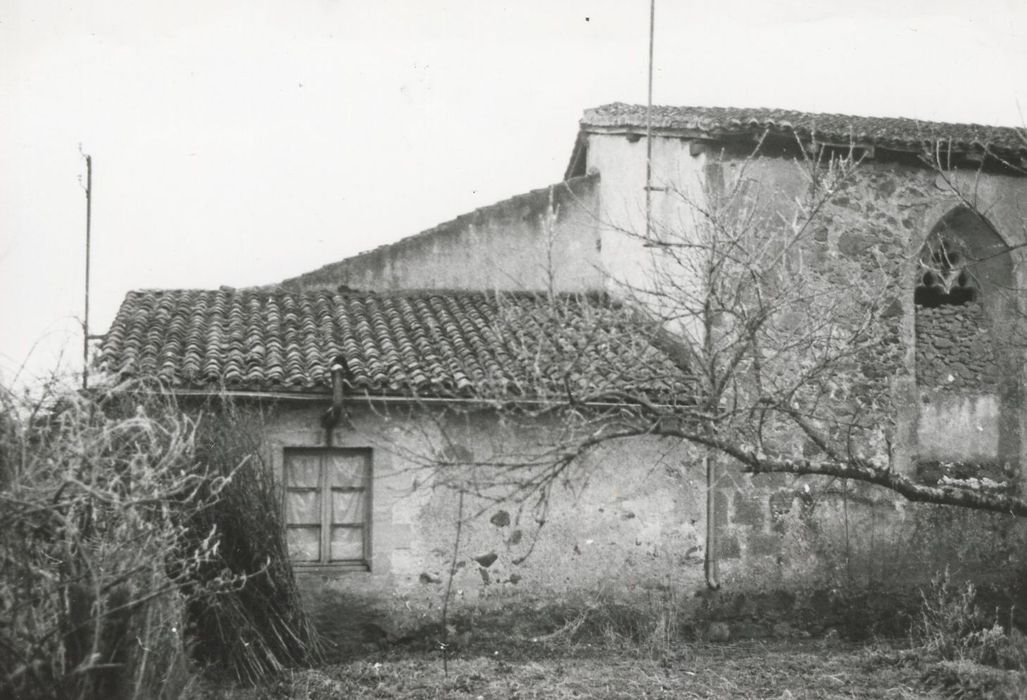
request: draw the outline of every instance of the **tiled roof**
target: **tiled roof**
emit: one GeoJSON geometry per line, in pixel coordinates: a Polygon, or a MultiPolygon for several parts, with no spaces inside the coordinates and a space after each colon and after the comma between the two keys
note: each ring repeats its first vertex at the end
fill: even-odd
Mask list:
{"type": "Polygon", "coordinates": [[[327,392],[331,387],[330,366],[337,356],[344,358],[346,383],[351,392],[405,396],[457,396],[495,398],[565,396],[568,389],[578,398],[603,392],[635,390],[664,395],[684,391],[686,376],[660,347],[656,334],[635,318],[630,310],[601,296],[560,296],[551,304],[543,295],[434,292],[383,293],[223,289],[133,291],[127,296],[101,346],[98,361],[102,370],[121,377],[156,377],[175,388],[252,391],[327,392]]]}
{"type": "MultiPolygon", "coordinates": [[[[1022,157],[1027,156],[1027,142],[1024,130],[1005,127],[923,121],[905,118],[866,117],[835,114],[812,113],[768,108],[721,108],[674,106],[653,106],[652,124],[655,129],[694,131],[713,137],[762,130],[808,137],[812,130],[823,140],[843,144],[853,141],[901,150],[916,150],[926,142],[945,141],[955,150],[988,149],[1000,155],[1022,157]]],[[[586,111],[581,121],[582,127],[631,127],[644,130],[646,124],[646,106],[612,103],[586,111]]]]}

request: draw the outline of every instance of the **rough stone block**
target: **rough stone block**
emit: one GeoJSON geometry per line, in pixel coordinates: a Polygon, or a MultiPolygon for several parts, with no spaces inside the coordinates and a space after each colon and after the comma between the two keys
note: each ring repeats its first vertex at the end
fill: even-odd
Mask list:
{"type": "Polygon", "coordinates": [[[728,525],[729,511],[729,503],[727,494],[722,490],[717,490],[714,495],[715,515],[714,519],[715,525],[719,528],[723,528],[728,525]]]}
{"type": "Polygon", "coordinates": [[[746,525],[758,529],[762,529],[764,522],[764,512],[762,498],[758,495],[750,495],[739,492],[735,494],[734,503],[733,522],[737,525],[746,525]]]}
{"type": "Polygon", "coordinates": [[[855,258],[859,258],[866,254],[867,249],[874,245],[876,241],[873,237],[867,234],[853,231],[849,231],[842,234],[838,239],[837,246],[839,253],[847,257],[855,258]]]}
{"type": "Polygon", "coordinates": [[[769,499],[769,505],[772,515],[776,518],[791,511],[795,497],[795,493],[793,489],[780,489],[772,494],[769,499]]]}
{"type": "Polygon", "coordinates": [[[760,556],[774,555],[780,552],[782,547],[782,539],[780,535],[773,533],[751,532],[748,538],[748,552],[753,555],[760,556]]]}
{"type": "Polygon", "coordinates": [[[498,556],[494,551],[480,556],[474,557],[474,561],[478,563],[481,567],[486,568],[490,567],[498,558],[498,556]]]}
{"type": "Polygon", "coordinates": [[[718,541],[718,552],[721,559],[736,559],[740,557],[741,551],[737,537],[733,535],[722,535],[718,541]]]}

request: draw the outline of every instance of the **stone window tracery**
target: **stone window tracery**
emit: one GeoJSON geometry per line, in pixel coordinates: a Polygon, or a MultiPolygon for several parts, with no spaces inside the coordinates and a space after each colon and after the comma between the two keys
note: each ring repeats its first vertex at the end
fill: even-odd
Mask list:
{"type": "Polygon", "coordinates": [[[939,237],[935,240],[927,243],[919,261],[919,268],[914,300],[916,305],[929,308],[936,308],[942,306],[959,306],[978,300],[979,288],[971,270],[971,261],[965,247],[948,238],[939,237]]]}

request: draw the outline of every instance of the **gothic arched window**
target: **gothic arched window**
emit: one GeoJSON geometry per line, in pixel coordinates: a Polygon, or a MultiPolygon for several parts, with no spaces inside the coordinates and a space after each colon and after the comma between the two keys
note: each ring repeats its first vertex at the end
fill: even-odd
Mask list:
{"type": "Polygon", "coordinates": [[[966,207],[957,207],[940,219],[927,237],[918,257],[914,290],[917,382],[921,389],[941,389],[971,394],[992,393],[1002,374],[1000,336],[1009,325],[1012,303],[1012,262],[1006,245],[986,220],[966,207]]]}
{"type": "Polygon", "coordinates": [[[920,399],[917,403],[917,457],[927,479],[935,471],[950,478],[987,477],[997,481],[1004,480],[1002,465],[1020,459],[1020,411],[1019,384],[1021,343],[1017,340],[1018,303],[1011,249],[983,216],[968,207],[957,206],[940,219],[931,229],[916,260],[914,300],[915,316],[915,376],[920,399]]]}

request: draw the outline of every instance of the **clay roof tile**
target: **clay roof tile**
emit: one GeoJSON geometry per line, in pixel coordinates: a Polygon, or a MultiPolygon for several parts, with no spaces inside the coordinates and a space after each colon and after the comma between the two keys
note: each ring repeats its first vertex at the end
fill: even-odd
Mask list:
{"type": "Polygon", "coordinates": [[[328,392],[331,384],[329,365],[340,354],[346,363],[346,385],[361,392],[414,396],[542,397],[566,394],[565,381],[582,394],[629,388],[667,392],[686,392],[689,378],[647,334],[640,332],[628,309],[603,297],[560,297],[554,305],[542,295],[524,293],[501,296],[483,293],[405,292],[383,295],[356,292],[236,290],[224,289],[215,291],[177,290],[130,292],[101,347],[99,362],[106,370],[124,375],[157,375],[174,385],[198,389],[277,390],[328,392]]]}

